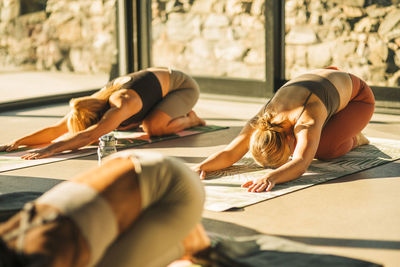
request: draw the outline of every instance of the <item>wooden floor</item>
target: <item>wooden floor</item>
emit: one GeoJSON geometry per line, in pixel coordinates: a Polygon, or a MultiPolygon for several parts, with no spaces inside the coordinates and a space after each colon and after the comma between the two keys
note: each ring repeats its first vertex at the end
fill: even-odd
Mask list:
{"type": "MultiPolygon", "coordinates": [[[[281,236],[304,243],[327,253],[371,261],[388,266],[400,266],[400,160],[321,184],[253,205],[240,210],[224,212],[204,212],[204,218],[231,223],[268,234],[281,236]]],[[[247,119],[256,113],[261,106],[262,101],[253,99],[233,98],[226,100],[222,97],[203,95],[195,109],[210,124],[230,126],[227,130],[202,134],[144,146],[140,149],[156,150],[168,155],[179,157],[186,161],[189,166],[199,162],[212,153],[224,147],[238,132],[247,119]]],[[[8,185],[1,182],[12,179],[22,181],[15,189],[28,187],[36,188],[47,184],[45,179],[67,179],[97,164],[96,155],[81,158],[0,173],[0,188],[8,185]]],[[[0,113],[0,143],[5,143],[24,134],[57,121],[68,111],[67,104],[0,113]]],[[[364,132],[368,136],[395,139],[400,140],[400,116],[375,114],[370,124],[364,132]]]]}

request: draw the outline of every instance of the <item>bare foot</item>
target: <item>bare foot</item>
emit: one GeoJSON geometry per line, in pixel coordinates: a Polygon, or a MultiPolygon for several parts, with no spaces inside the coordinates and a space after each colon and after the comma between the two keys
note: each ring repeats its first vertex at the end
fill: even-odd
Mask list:
{"type": "Polygon", "coordinates": [[[189,258],[196,253],[209,247],[211,243],[209,238],[201,224],[197,224],[193,230],[186,237],[183,241],[183,245],[185,250],[184,257],[189,257],[189,258]]]}
{"type": "Polygon", "coordinates": [[[191,126],[196,126],[200,125],[202,126],[206,125],[206,122],[202,119],[198,117],[196,113],[192,110],[187,114],[187,116],[190,120],[192,124],[191,126]]]}
{"type": "Polygon", "coordinates": [[[356,138],[357,142],[356,147],[363,145],[366,145],[370,143],[370,142],[365,135],[363,135],[360,131],[360,133],[356,135],[356,138]]]}

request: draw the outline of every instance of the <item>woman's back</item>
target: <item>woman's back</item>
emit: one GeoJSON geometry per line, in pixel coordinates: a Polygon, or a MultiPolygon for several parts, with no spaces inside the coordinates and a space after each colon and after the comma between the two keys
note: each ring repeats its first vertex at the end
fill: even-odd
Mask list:
{"type": "Polygon", "coordinates": [[[268,110],[278,113],[296,113],[300,112],[306,104],[316,103],[328,109],[328,116],[332,109],[332,115],[343,109],[350,100],[352,92],[352,81],[348,73],[336,70],[328,69],[318,69],[296,77],[288,82],[279,89],[268,105],[268,110]],[[315,95],[310,96],[310,93],[314,93],[315,95]]]}
{"type": "Polygon", "coordinates": [[[342,110],[348,103],[350,100],[352,93],[353,90],[352,85],[352,81],[350,76],[347,72],[339,71],[341,70],[329,69],[318,69],[316,70],[308,72],[311,73],[319,75],[325,78],[331,82],[336,88],[339,94],[340,98],[340,103],[338,111],[342,110]]]}

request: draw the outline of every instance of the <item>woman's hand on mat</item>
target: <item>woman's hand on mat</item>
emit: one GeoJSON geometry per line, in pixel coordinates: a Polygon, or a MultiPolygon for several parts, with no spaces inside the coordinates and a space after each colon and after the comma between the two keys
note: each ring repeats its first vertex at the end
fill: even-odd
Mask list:
{"type": "Polygon", "coordinates": [[[206,178],[206,173],[203,169],[202,171],[201,165],[197,165],[193,167],[192,166],[192,170],[198,174],[199,174],[200,178],[201,180],[202,178],[202,180],[206,178]]]}
{"type": "Polygon", "coordinates": [[[20,157],[23,159],[28,160],[30,160],[39,159],[48,157],[54,154],[50,149],[46,148],[41,148],[43,149],[39,149],[31,151],[28,153],[20,157]]]}
{"type": "Polygon", "coordinates": [[[0,152],[10,152],[15,150],[18,149],[19,145],[16,143],[11,143],[13,144],[4,145],[0,145],[0,152]]]}
{"type": "Polygon", "coordinates": [[[248,188],[247,192],[263,192],[263,191],[267,192],[271,190],[275,185],[275,182],[267,178],[262,178],[260,179],[252,180],[247,182],[242,185],[242,187],[247,188],[248,188]]]}

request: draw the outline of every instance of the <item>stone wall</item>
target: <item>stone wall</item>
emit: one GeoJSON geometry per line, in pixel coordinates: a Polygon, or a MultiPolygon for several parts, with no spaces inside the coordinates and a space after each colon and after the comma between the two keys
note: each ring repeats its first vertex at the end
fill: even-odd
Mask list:
{"type": "Polygon", "coordinates": [[[358,75],[373,85],[398,87],[400,83],[400,5],[398,0],[286,0],[286,76],[290,78],[305,70],[334,65],[358,75]]]}
{"type": "MultiPolygon", "coordinates": [[[[308,69],[334,65],[358,75],[374,85],[391,86],[400,86],[400,0],[286,0],[285,10],[286,18],[286,51],[286,77],[291,78],[308,69]]],[[[153,13],[152,26],[153,41],[152,52],[153,65],[174,67],[185,70],[194,75],[259,79],[265,79],[265,33],[265,0],[151,0],[153,13]]],[[[115,13],[116,0],[48,0],[44,11],[20,15],[20,0],[0,0],[0,71],[21,70],[51,70],[86,73],[108,73],[112,64],[116,62],[115,13]]]]}
{"type": "MultiPolygon", "coordinates": [[[[286,70],[286,78],[291,78],[306,70],[334,65],[358,75],[374,85],[391,86],[399,86],[400,68],[400,0],[286,0],[285,8],[286,34],[285,38],[286,70]]],[[[222,76],[263,79],[265,68],[264,0],[153,0],[153,60],[155,65],[170,65],[187,70],[193,74],[208,76],[222,76]]]]}
{"type": "Polygon", "coordinates": [[[0,71],[6,71],[37,70],[74,72],[85,73],[109,73],[111,66],[116,60],[115,13],[115,6],[116,0],[47,0],[46,10],[20,15],[21,0],[0,0],[0,71]]]}
{"type": "Polygon", "coordinates": [[[265,55],[264,0],[153,0],[153,19],[152,23],[153,45],[153,65],[171,66],[185,70],[192,74],[202,76],[235,77],[265,79],[265,55]]]}

